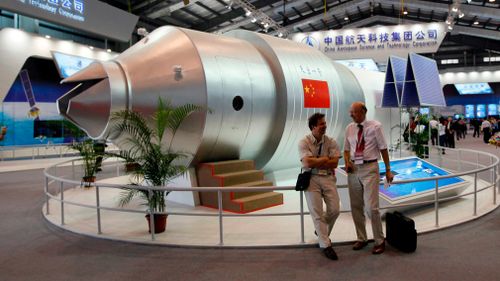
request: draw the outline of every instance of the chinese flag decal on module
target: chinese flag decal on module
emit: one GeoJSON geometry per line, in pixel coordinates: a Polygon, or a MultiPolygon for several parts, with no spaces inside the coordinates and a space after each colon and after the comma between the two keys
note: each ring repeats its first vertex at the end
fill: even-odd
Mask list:
{"type": "Polygon", "coordinates": [[[316,80],[302,79],[303,90],[304,96],[304,108],[330,108],[330,96],[328,87],[328,83],[326,81],[316,80]]]}

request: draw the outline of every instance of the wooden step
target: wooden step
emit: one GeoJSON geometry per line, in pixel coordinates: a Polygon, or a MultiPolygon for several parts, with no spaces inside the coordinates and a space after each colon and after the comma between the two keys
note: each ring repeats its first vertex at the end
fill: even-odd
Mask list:
{"type": "Polygon", "coordinates": [[[240,205],[240,209],[239,212],[242,213],[250,212],[270,207],[283,204],[283,194],[276,192],[268,192],[260,194],[232,200],[236,203],[240,205]]]}
{"type": "Polygon", "coordinates": [[[262,171],[258,170],[246,170],[248,171],[243,171],[235,172],[220,174],[216,175],[216,177],[221,179],[221,186],[233,186],[239,184],[263,180],[264,175],[262,171]]]}
{"type": "MultiPolygon", "coordinates": [[[[240,187],[247,187],[268,186],[273,186],[273,182],[265,180],[260,180],[262,181],[258,181],[243,183],[231,186],[240,187]]],[[[267,191],[243,191],[241,192],[231,192],[231,197],[232,199],[236,199],[244,197],[251,196],[263,193],[267,191]]]]}
{"type": "Polygon", "coordinates": [[[203,163],[202,166],[209,166],[212,171],[213,175],[215,175],[235,172],[247,170],[253,170],[255,169],[254,162],[250,160],[228,160],[230,161],[211,162],[207,163],[203,163]]]}

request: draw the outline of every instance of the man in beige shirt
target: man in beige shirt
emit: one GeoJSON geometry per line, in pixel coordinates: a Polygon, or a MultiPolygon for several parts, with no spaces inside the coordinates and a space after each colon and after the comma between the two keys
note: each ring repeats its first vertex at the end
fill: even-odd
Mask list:
{"type": "Polygon", "coordinates": [[[372,253],[377,254],[383,253],[385,249],[385,242],[379,209],[379,171],[378,160],[381,153],[386,169],[386,178],[388,183],[392,182],[393,176],[390,170],[390,165],[387,147],[380,122],[372,120],[366,120],[367,107],[361,102],[355,102],[351,105],[350,114],[354,122],[350,123],[346,128],[344,144],[344,154],[346,169],[348,173],[348,182],[351,210],[356,230],[358,240],[353,247],[354,251],[364,248],[367,244],[366,223],[364,210],[365,202],[368,206],[368,216],[371,222],[375,243],[372,253]]]}
{"type": "Polygon", "coordinates": [[[309,127],[312,133],[305,136],[299,143],[299,150],[301,162],[304,169],[310,169],[312,173],[309,186],[305,192],[305,196],[317,236],[318,234],[319,245],[326,257],[333,260],[337,260],[338,258],[333,248],[329,237],[334,224],[340,213],[340,203],[336,185],[336,179],[334,171],[337,166],[340,155],[340,150],[335,140],[325,135],[327,127],[324,114],[316,113],[309,117],[309,127]],[[323,199],[326,206],[326,212],[323,211],[323,199]]]}

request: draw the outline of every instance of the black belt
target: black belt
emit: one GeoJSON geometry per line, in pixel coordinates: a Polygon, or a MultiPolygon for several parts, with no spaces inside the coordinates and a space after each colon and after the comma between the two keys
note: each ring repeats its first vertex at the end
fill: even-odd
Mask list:
{"type": "MultiPolygon", "coordinates": [[[[371,160],[363,160],[363,164],[371,163],[376,162],[379,160],[377,159],[373,159],[371,160]]],[[[350,161],[353,163],[354,163],[354,161],[350,161]]]]}
{"type": "Polygon", "coordinates": [[[334,172],[330,170],[322,170],[314,168],[312,169],[311,170],[311,174],[314,175],[322,175],[320,176],[334,175],[334,172]]]}

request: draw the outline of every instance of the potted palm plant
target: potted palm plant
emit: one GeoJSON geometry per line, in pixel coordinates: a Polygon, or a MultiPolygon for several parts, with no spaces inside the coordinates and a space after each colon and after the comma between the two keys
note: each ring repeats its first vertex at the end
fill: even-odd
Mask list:
{"type": "Polygon", "coordinates": [[[71,149],[77,150],[82,158],[84,170],[84,174],[82,178],[82,184],[86,187],[90,187],[93,182],[95,182],[95,175],[98,168],[97,161],[99,155],[95,152],[94,148],[94,144],[91,139],[87,139],[81,142],[75,142],[70,145],[71,149]]]}
{"type": "MultiPolygon", "coordinates": [[[[160,97],[157,109],[151,118],[146,118],[136,111],[126,110],[114,113],[112,117],[113,124],[111,131],[123,140],[119,144],[129,148],[123,153],[129,160],[138,164],[132,172],[133,178],[137,182],[143,181],[147,186],[158,187],[165,186],[170,180],[186,171],[187,166],[177,163],[179,159],[186,156],[184,154],[172,151],[171,142],[183,120],[195,111],[199,111],[201,107],[190,104],[177,107],[172,106],[170,102],[164,102],[160,97]],[[170,141],[165,140],[168,134],[170,141]]],[[[150,227],[150,214],[153,214],[155,229],[155,233],[160,233],[165,231],[167,216],[165,212],[166,203],[165,198],[170,192],[162,189],[128,189],[120,197],[119,203],[122,207],[127,204],[134,198],[138,196],[144,200],[150,212],[146,216],[150,227]]]]}

